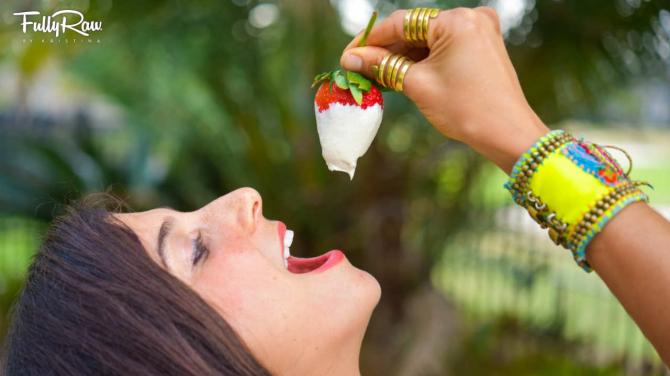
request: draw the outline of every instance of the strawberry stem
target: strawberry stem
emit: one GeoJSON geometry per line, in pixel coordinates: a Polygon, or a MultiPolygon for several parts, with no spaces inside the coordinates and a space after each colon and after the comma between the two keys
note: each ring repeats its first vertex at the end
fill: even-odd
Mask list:
{"type": "Polygon", "coordinates": [[[368,23],[364,33],[361,39],[358,44],[358,47],[364,47],[366,43],[369,34],[375,22],[378,15],[378,11],[374,11],[368,23]]]}

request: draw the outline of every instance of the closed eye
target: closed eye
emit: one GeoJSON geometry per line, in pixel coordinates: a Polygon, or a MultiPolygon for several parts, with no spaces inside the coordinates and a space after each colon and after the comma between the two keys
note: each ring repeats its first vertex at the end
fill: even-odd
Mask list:
{"type": "Polygon", "coordinates": [[[197,237],[193,243],[193,256],[192,258],[193,262],[193,266],[195,266],[202,260],[208,256],[209,251],[203,240],[201,233],[199,233],[197,237]]]}

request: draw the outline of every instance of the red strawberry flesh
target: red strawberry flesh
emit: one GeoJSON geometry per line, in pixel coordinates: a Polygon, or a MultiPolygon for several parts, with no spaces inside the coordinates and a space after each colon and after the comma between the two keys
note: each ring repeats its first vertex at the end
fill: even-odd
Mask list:
{"type": "MultiPolygon", "coordinates": [[[[321,83],[315,97],[315,103],[317,104],[319,112],[327,110],[332,103],[339,103],[345,105],[358,105],[348,89],[347,90],[339,88],[337,85],[333,84],[331,89],[330,80],[326,80],[321,83]]],[[[383,107],[383,99],[381,91],[374,85],[372,85],[369,91],[363,93],[363,99],[360,107],[363,109],[378,104],[383,107]]]]}

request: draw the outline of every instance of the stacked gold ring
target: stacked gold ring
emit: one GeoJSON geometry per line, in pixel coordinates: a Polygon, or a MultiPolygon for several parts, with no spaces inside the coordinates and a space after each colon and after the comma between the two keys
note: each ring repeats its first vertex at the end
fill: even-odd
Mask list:
{"type": "Polygon", "coordinates": [[[411,43],[421,43],[427,41],[429,25],[431,19],[437,17],[441,9],[433,8],[415,8],[407,10],[407,11],[404,17],[403,30],[404,39],[411,43]]]}
{"type": "Polygon", "coordinates": [[[376,81],[381,85],[399,92],[402,92],[404,79],[407,72],[414,62],[405,56],[397,54],[389,54],[384,56],[379,65],[375,70],[376,81]]]}

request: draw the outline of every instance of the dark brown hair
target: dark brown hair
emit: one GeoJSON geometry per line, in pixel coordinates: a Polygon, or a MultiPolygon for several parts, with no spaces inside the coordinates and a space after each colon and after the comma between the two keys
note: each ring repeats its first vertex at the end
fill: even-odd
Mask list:
{"type": "Polygon", "coordinates": [[[135,233],[120,222],[107,209],[88,203],[78,205],[53,223],[29,270],[26,284],[13,309],[12,322],[6,343],[4,365],[0,365],[0,372],[9,375],[269,375],[223,318],[195,292],[163,269],[149,257],[135,233]]]}

